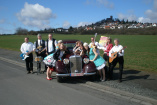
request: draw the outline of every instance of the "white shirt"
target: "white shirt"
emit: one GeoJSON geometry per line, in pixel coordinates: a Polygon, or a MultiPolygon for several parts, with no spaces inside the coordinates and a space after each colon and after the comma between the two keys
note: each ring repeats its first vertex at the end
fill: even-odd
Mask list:
{"type": "Polygon", "coordinates": [[[38,46],[42,46],[39,44],[42,44],[42,40],[39,40],[38,38],[38,46]]]}
{"type": "Polygon", "coordinates": [[[21,46],[20,50],[21,50],[22,53],[27,53],[27,50],[29,52],[33,51],[33,48],[34,46],[32,42],[27,42],[29,43],[24,42],[21,46]]]}
{"type": "MultiPolygon", "coordinates": [[[[53,43],[53,40],[48,40],[48,51],[51,52],[54,50],[52,43],[53,43]]],[[[58,43],[55,39],[55,43],[54,43],[56,47],[58,43]]],[[[45,44],[47,47],[47,42],[45,44]]]]}
{"type": "Polygon", "coordinates": [[[118,52],[118,56],[124,56],[124,49],[123,51],[122,48],[123,50],[123,46],[121,45],[116,46],[116,44],[109,52],[109,57],[111,57],[111,54],[115,52],[118,52]],[[122,51],[122,53],[119,53],[120,49],[121,50],[122,50],[122,51]]]}
{"type": "MultiPolygon", "coordinates": [[[[38,46],[42,46],[39,44],[42,44],[42,40],[39,40],[38,38],[38,46]],[[40,41],[41,41],[41,42],[40,43],[40,41]]],[[[36,49],[36,42],[34,42],[33,50],[36,49]]]]}

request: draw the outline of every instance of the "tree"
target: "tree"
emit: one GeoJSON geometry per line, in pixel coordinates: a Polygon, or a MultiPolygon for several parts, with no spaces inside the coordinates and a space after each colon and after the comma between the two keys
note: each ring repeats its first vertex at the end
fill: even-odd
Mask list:
{"type": "Polygon", "coordinates": [[[32,30],[27,33],[30,35],[35,35],[39,34],[35,31],[32,30]]]}
{"type": "Polygon", "coordinates": [[[123,24],[125,24],[126,23],[124,19],[122,19],[121,22],[123,24]]]}
{"type": "Polygon", "coordinates": [[[126,22],[128,25],[128,18],[126,22]]]}
{"type": "Polygon", "coordinates": [[[28,30],[20,27],[18,29],[17,27],[15,34],[20,35],[27,35],[28,34],[28,30]]]}
{"type": "Polygon", "coordinates": [[[71,25],[68,30],[70,31],[68,32],[72,32],[73,31],[73,27],[71,25]]]}

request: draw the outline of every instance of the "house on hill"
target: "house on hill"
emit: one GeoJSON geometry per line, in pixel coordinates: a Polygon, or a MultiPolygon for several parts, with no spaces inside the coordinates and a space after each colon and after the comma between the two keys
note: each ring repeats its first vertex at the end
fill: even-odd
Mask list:
{"type": "Polygon", "coordinates": [[[110,29],[110,26],[105,26],[104,29],[110,29]]]}
{"type": "Polygon", "coordinates": [[[153,27],[157,27],[157,24],[155,23],[152,24],[153,27]]]}

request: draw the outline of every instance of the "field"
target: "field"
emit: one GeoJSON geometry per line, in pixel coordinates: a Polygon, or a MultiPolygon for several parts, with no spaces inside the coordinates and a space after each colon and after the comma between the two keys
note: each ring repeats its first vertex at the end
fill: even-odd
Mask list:
{"type": "MultiPolygon", "coordinates": [[[[120,44],[121,44],[128,47],[125,51],[125,55],[124,59],[125,61],[124,68],[132,70],[138,70],[147,71],[153,73],[157,73],[157,63],[156,65],[157,59],[157,36],[149,35],[110,35],[110,36],[112,39],[117,38],[120,40],[120,44]]],[[[0,48],[3,48],[11,50],[20,51],[20,47],[21,45],[24,41],[24,37],[27,37],[25,36],[12,35],[8,36],[0,36],[0,48]]],[[[90,37],[92,37],[95,35],[64,35],[54,34],[54,36],[53,37],[58,40],[63,39],[61,40],[68,39],[75,39],[80,40],[84,42],[90,42],[90,37]]],[[[34,42],[37,38],[36,36],[27,36],[30,38],[30,42],[34,42]]],[[[45,34],[42,36],[45,41],[47,38],[47,34],[45,34]]],[[[99,41],[101,35],[98,35],[96,39],[96,41],[99,41]]],[[[101,52],[101,56],[103,54],[102,50],[101,52]]]]}

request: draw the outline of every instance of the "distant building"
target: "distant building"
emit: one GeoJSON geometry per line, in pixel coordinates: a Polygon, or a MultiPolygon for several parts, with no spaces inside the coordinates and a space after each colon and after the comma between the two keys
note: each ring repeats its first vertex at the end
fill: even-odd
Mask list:
{"type": "Polygon", "coordinates": [[[105,26],[104,29],[110,29],[110,26],[105,26]]]}
{"type": "Polygon", "coordinates": [[[115,29],[117,27],[115,26],[111,26],[110,29],[115,29]]]}
{"type": "Polygon", "coordinates": [[[113,17],[114,16],[110,16],[110,18],[107,18],[106,21],[107,23],[111,23],[114,22],[113,17]]]}
{"type": "Polygon", "coordinates": [[[91,27],[86,27],[86,30],[93,30],[93,28],[91,27]]]}
{"type": "Polygon", "coordinates": [[[63,29],[64,28],[57,28],[56,31],[61,32],[63,29]]]}
{"type": "Polygon", "coordinates": [[[157,24],[155,23],[154,22],[152,26],[154,27],[157,27],[157,24]]]}
{"type": "Polygon", "coordinates": [[[123,29],[123,25],[118,25],[118,29],[123,29]]]}
{"type": "Polygon", "coordinates": [[[68,29],[64,29],[61,31],[65,32],[69,32],[69,30],[68,29]]]}

